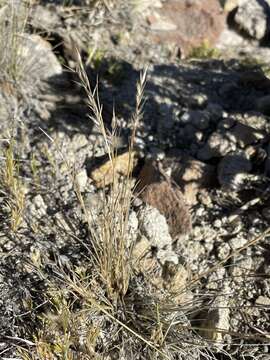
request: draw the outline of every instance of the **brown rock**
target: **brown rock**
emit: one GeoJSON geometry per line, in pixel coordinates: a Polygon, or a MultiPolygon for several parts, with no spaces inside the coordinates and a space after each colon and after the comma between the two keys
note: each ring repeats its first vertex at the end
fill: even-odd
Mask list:
{"type": "Polygon", "coordinates": [[[136,268],[141,270],[144,272],[148,273],[152,271],[156,266],[157,268],[157,259],[153,257],[150,250],[151,250],[151,244],[147,239],[146,237],[142,237],[134,246],[132,250],[131,257],[133,264],[136,268]]]}
{"type": "Polygon", "coordinates": [[[186,303],[192,299],[192,293],[186,289],[188,282],[189,275],[188,271],[184,267],[184,266],[180,264],[176,265],[167,261],[163,267],[162,275],[163,281],[163,288],[170,292],[172,300],[177,304],[182,304],[186,303]]]}
{"type": "Polygon", "coordinates": [[[146,163],[139,176],[140,182],[138,188],[141,198],[148,204],[159,210],[161,214],[165,216],[170,229],[170,233],[173,238],[188,235],[191,229],[191,216],[183,195],[180,189],[173,186],[160,172],[155,162],[146,163]]]}
{"type": "Polygon", "coordinates": [[[146,186],[147,186],[152,183],[158,183],[162,181],[162,179],[164,180],[162,175],[159,171],[156,162],[152,161],[146,161],[146,162],[141,170],[141,171],[138,178],[138,183],[137,190],[139,193],[145,190],[146,186]]]}
{"type": "Polygon", "coordinates": [[[197,196],[200,191],[214,185],[216,178],[215,171],[215,167],[194,159],[190,157],[186,157],[183,162],[176,162],[172,174],[173,178],[180,187],[183,193],[188,204],[193,205],[197,203],[197,196]]]}
{"type": "Polygon", "coordinates": [[[148,19],[152,32],[152,36],[155,42],[167,44],[170,43],[179,46],[183,55],[187,55],[193,48],[201,45],[206,41],[211,47],[215,44],[225,25],[225,15],[222,11],[220,4],[218,0],[184,0],[180,1],[174,0],[167,0],[160,9],[154,9],[148,19]]]}
{"type": "Polygon", "coordinates": [[[180,290],[182,290],[186,287],[188,278],[188,273],[184,266],[180,264],[175,265],[175,264],[168,262],[166,262],[163,267],[163,271],[162,274],[164,282],[164,288],[168,289],[172,292],[176,293],[180,290]]]}
{"type": "Polygon", "coordinates": [[[163,165],[165,169],[169,169],[173,179],[180,187],[188,204],[193,205],[197,203],[197,196],[200,194],[206,195],[207,189],[214,186],[216,182],[216,178],[215,167],[207,164],[201,161],[197,160],[192,157],[187,155],[181,151],[176,150],[172,150],[168,153],[168,157],[164,159],[163,165]]]}
{"type": "Polygon", "coordinates": [[[113,163],[107,158],[99,165],[90,171],[90,177],[94,182],[97,188],[101,188],[110,184],[119,176],[122,175],[127,176],[129,171],[132,172],[134,166],[136,162],[136,154],[134,150],[130,156],[128,151],[119,155],[114,158],[113,163]]]}

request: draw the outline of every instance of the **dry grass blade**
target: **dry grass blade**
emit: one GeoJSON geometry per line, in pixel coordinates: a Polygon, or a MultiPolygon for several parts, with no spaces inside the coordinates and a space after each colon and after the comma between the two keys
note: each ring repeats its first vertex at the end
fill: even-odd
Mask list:
{"type": "Polygon", "coordinates": [[[108,139],[112,136],[105,127],[102,115],[102,107],[99,100],[98,89],[97,84],[93,91],[92,90],[90,83],[85,70],[83,64],[79,51],[77,51],[77,55],[78,61],[77,70],[81,83],[80,83],[83,87],[87,95],[88,99],[88,105],[91,112],[90,118],[94,123],[100,131],[102,135],[105,142],[106,152],[108,155],[111,162],[113,157],[112,153],[112,149],[110,145],[108,139]]]}

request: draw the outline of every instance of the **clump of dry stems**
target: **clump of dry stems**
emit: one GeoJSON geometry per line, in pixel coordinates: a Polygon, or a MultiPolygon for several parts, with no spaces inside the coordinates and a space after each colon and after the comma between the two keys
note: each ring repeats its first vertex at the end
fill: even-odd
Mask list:
{"type": "MultiPolygon", "coordinates": [[[[130,271],[130,256],[131,244],[128,244],[128,222],[132,197],[132,186],[131,175],[136,131],[142,116],[143,93],[146,80],[146,70],[141,74],[140,79],[137,85],[136,109],[132,118],[132,132],[129,144],[128,171],[126,176],[121,179],[116,175],[115,166],[115,162],[117,154],[117,150],[115,146],[115,134],[117,133],[116,120],[114,115],[112,122],[112,130],[110,133],[105,127],[102,115],[102,107],[99,101],[98,90],[97,85],[92,92],[87,75],[80,60],[78,67],[78,72],[82,85],[87,93],[89,107],[92,115],[90,117],[101,133],[104,139],[105,149],[111,165],[113,176],[109,194],[104,196],[101,216],[96,221],[96,227],[89,226],[95,257],[95,265],[107,290],[108,296],[112,299],[123,298],[127,291],[129,285],[130,271]]],[[[78,196],[83,207],[84,207],[83,200],[77,191],[78,196]]]]}
{"type": "Polygon", "coordinates": [[[8,216],[8,220],[10,228],[13,232],[17,231],[22,223],[25,206],[25,189],[22,181],[19,175],[19,167],[17,162],[14,156],[14,141],[10,140],[7,148],[4,152],[3,161],[3,165],[0,171],[0,187],[1,191],[4,195],[4,209],[8,216]]]}
{"type": "Polygon", "coordinates": [[[26,28],[27,26],[30,8],[30,1],[8,0],[1,0],[0,5],[0,50],[1,48],[0,57],[0,81],[10,82],[17,87],[20,82],[25,75],[26,70],[25,67],[25,59],[23,55],[22,45],[26,34],[26,28]]]}

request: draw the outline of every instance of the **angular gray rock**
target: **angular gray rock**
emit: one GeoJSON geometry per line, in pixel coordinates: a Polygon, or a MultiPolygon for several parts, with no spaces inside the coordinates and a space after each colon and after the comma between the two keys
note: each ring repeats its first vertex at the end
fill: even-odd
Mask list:
{"type": "Polygon", "coordinates": [[[269,32],[268,25],[270,12],[269,5],[269,1],[251,0],[245,0],[243,1],[239,1],[239,5],[236,12],[234,19],[240,30],[242,30],[249,36],[253,38],[258,40],[262,40],[269,32]]]}
{"type": "Polygon", "coordinates": [[[20,54],[22,66],[24,67],[24,73],[29,81],[34,82],[38,81],[52,78],[58,76],[62,74],[62,67],[59,62],[57,58],[54,54],[51,46],[48,42],[38,35],[25,35],[20,45],[20,54]]]}
{"type": "Polygon", "coordinates": [[[172,238],[169,232],[169,228],[166,220],[164,216],[155,208],[151,206],[146,205],[144,209],[138,214],[139,229],[142,237],[145,237],[148,241],[151,247],[157,248],[156,256],[160,263],[164,264],[167,262],[178,264],[178,257],[176,253],[172,250],[172,238]]]}
{"type": "Polygon", "coordinates": [[[166,248],[171,246],[172,239],[169,233],[169,229],[165,218],[157,209],[147,205],[143,211],[139,215],[140,230],[145,237],[150,241],[151,245],[160,249],[166,248]]]}

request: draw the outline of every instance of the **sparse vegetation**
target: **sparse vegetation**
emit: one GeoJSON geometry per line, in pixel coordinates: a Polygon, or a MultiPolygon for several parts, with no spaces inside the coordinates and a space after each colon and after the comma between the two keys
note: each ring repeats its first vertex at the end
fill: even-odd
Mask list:
{"type": "MultiPolygon", "coordinates": [[[[87,94],[89,109],[93,114],[92,119],[99,129],[104,138],[105,148],[107,154],[110,160],[113,176],[112,185],[109,192],[109,196],[105,196],[105,187],[104,190],[104,202],[102,208],[102,215],[96,220],[96,227],[89,226],[89,231],[91,235],[95,259],[93,265],[100,277],[106,288],[106,292],[112,301],[118,301],[124,297],[128,288],[131,269],[130,268],[130,250],[133,244],[129,244],[128,222],[132,197],[132,183],[131,176],[133,157],[133,152],[136,130],[142,115],[142,103],[143,91],[146,79],[146,73],[143,73],[137,87],[136,111],[132,119],[133,132],[130,140],[128,166],[127,176],[123,179],[119,179],[114,168],[117,151],[114,138],[118,131],[115,118],[112,119],[113,127],[111,133],[106,130],[102,116],[102,107],[99,101],[97,87],[92,91],[86,74],[83,67],[82,62],[80,62],[78,71],[81,82],[87,94]]],[[[77,190],[77,195],[80,200],[83,209],[85,209],[81,196],[77,190]]]]}
{"type": "MultiPolygon", "coordinates": [[[[101,212],[97,216],[88,212],[76,182],[74,188],[77,198],[88,222],[89,238],[87,260],[83,267],[67,269],[58,268],[50,282],[50,288],[45,295],[50,305],[50,310],[42,315],[40,329],[35,336],[36,348],[30,352],[19,350],[24,359],[53,359],[58,357],[69,360],[80,356],[80,359],[98,359],[113,353],[134,356],[141,351],[147,358],[157,357],[171,360],[176,353],[182,358],[186,358],[187,351],[191,354],[208,351],[198,335],[193,334],[184,315],[176,305],[174,298],[179,295],[175,288],[171,294],[169,288],[163,292],[157,289],[146,274],[141,274],[132,257],[133,245],[129,231],[129,217],[133,196],[131,173],[136,130],[142,118],[143,92],[146,80],[146,71],[141,76],[137,86],[136,108],[132,120],[132,132],[129,144],[129,170],[125,177],[119,178],[114,170],[112,185],[103,189],[101,212]]],[[[102,107],[99,101],[97,87],[92,91],[81,61],[78,70],[80,79],[87,94],[91,118],[95,123],[103,136],[105,149],[113,169],[117,153],[114,136],[118,131],[115,118],[111,119],[114,126],[111,132],[106,129],[102,116],[102,107]]],[[[46,274],[40,265],[40,260],[37,270],[46,279],[46,274]]]]}
{"type": "Polygon", "coordinates": [[[19,174],[19,165],[14,156],[14,140],[10,140],[7,148],[4,153],[4,165],[0,174],[0,182],[1,190],[5,195],[3,203],[4,203],[4,209],[7,214],[9,226],[12,231],[15,232],[18,230],[23,220],[23,216],[25,205],[25,188],[19,174]]]}
{"type": "Polygon", "coordinates": [[[0,59],[0,77],[1,82],[9,82],[16,85],[14,89],[19,86],[20,83],[26,74],[26,65],[27,61],[25,54],[23,54],[23,48],[24,38],[26,34],[27,23],[30,9],[30,0],[20,2],[11,0],[7,1],[3,0],[0,4],[1,13],[0,18],[0,46],[1,50],[0,59]]]}
{"type": "MultiPolygon", "coordinates": [[[[108,13],[116,29],[114,33],[122,35],[123,8],[132,9],[132,17],[150,7],[150,1],[132,0],[122,4],[117,22],[109,10],[118,6],[116,1],[84,1],[82,8],[73,0],[60,1],[60,14],[54,14],[60,25],[45,30],[44,43],[60,70],[38,83],[31,77],[35,67],[35,54],[24,52],[22,44],[27,32],[35,33],[34,25],[28,26],[30,2],[0,1],[0,98],[1,163],[0,174],[0,355],[25,360],[81,360],[146,359],[195,360],[232,358],[232,352],[244,359],[253,344],[267,346],[269,331],[267,307],[269,285],[266,268],[267,248],[263,241],[269,237],[269,189],[265,184],[269,147],[269,123],[264,119],[257,128],[259,117],[254,120],[244,98],[231,110],[230,96],[236,87],[240,98],[242,89],[249,100],[265,91],[269,67],[252,59],[241,64],[246,68],[261,67],[265,74],[255,79],[256,86],[249,92],[250,80],[236,81],[237,68],[232,70],[222,61],[213,72],[189,63],[191,58],[220,59],[221,53],[206,42],[191,51],[186,68],[178,62],[175,67],[167,58],[156,76],[155,66],[150,69],[152,79],[147,96],[154,99],[144,119],[143,110],[147,71],[141,71],[135,91],[126,89],[116,106],[132,93],[135,110],[129,118],[130,112],[118,114],[106,104],[112,88],[115,96],[119,96],[121,79],[131,77],[125,66],[126,61],[111,54],[99,37],[98,48],[95,40],[83,43],[75,58],[68,53],[66,25],[76,40],[77,19],[86,24],[92,21],[100,26],[108,13]],[[186,196],[196,188],[192,213],[195,220],[194,233],[180,234],[172,238],[169,225],[166,233],[172,243],[157,244],[143,228],[143,210],[148,207],[142,200],[137,185],[138,174],[149,159],[156,165],[158,181],[152,173],[152,182],[163,182],[186,196]],[[250,187],[234,190],[228,195],[218,178],[221,161],[235,151],[244,152],[250,165],[250,187]],[[163,169],[162,159],[172,151],[181,170],[179,174],[191,187],[175,182],[173,166],[163,169]],[[215,179],[208,188],[201,186],[200,164],[213,168],[215,179]],[[92,162],[99,164],[100,158],[105,159],[106,169],[102,178],[102,166],[97,165],[101,177],[96,182],[92,172],[92,162]],[[2,92],[5,105],[11,93],[17,103],[8,107],[15,117],[2,110],[2,92]],[[223,136],[224,142],[215,144],[213,153],[206,152],[211,146],[211,135],[217,133],[223,136]],[[60,58],[73,69],[74,58],[78,59],[76,71],[61,71],[60,58]],[[94,75],[100,72],[106,81],[100,87],[92,85],[94,75]],[[123,133],[129,139],[118,147],[118,136],[123,133]],[[182,167],[186,159],[200,169],[182,167]],[[125,162],[125,171],[119,171],[119,157],[125,162]],[[206,150],[199,159],[194,159],[202,148],[206,150]],[[58,59],[52,52],[53,47],[58,47],[58,59]],[[88,124],[83,110],[88,105],[88,124]],[[4,136],[7,127],[12,132],[12,136],[4,136]],[[242,137],[242,128],[249,134],[242,137]],[[244,123],[252,116],[251,124],[244,123]],[[81,18],[76,14],[84,10],[81,18]]],[[[164,221],[167,227],[166,215],[154,208],[164,221]]],[[[136,76],[137,67],[132,70],[132,76],[136,76]]],[[[92,25],[86,32],[95,32],[92,25]]],[[[240,169],[236,176],[246,173],[240,169]]],[[[156,228],[152,231],[157,238],[156,228]]]]}
{"type": "Polygon", "coordinates": [[[221,56],[219,50],[209,45],[208,41],[203,41],[203,43],[199,46],[192,49],[188,55],[188,58],[209,59],[219,59],[221,56]]]}
{"type": "Polygon", "coordinates": [[[97,71],[99,70],[104,60],[105,56],[105,51],[102,50],[97,48],[89,48],[88,51],[88,57],[86,62],[87,66],[88,64],[93,66],[97,71]]]}

